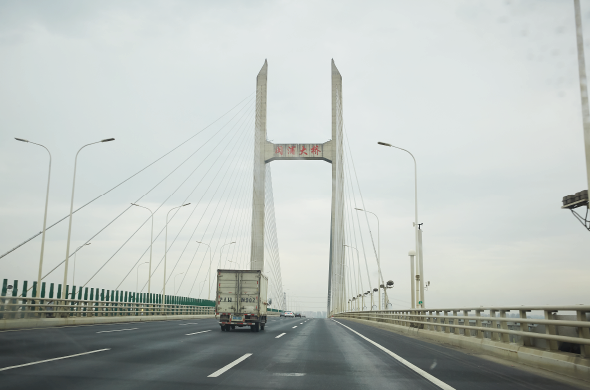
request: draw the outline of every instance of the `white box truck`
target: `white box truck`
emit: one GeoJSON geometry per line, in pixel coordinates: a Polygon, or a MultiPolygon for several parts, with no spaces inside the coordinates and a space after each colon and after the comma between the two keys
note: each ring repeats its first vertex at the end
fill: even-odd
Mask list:
{"type": "Polygon", "coordinates": [[[251,331],[257,332],[264,329],[267,321],[267,298],[268,278],[259,270],[228,270],[218,269],[217,274],[216,313],[219,317],[219,323],[222,331],[229,331],[238,327],[250,326],[251,331]]]}

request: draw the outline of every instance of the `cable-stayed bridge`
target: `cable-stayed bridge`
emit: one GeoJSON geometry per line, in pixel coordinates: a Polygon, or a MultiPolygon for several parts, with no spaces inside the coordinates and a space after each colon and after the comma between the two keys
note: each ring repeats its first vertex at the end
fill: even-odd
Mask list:
{"type": "Polygon", "coordinates": [[[327,385],[342,388],[498,388],[574,388],[590,378],[590,305],[429,308],[426,304],[421,230],[416,216],[416,250],[410,253],[411,302],[395,310],[405,293],[393,294],[393,281],[385,280],[381,272],[379,242],[369,218],[344,121],[342,77],[333,60],[331,64],[332,138],[325,142],[272,143],[266,136],[268,64],[266,60],[256,79],[256,92],[239,102],[220,117],[106,191],[80,205],[72,189],[72,212],[2,255],[1,261],[7,261],[23,247],[42,241],[38,277],[23,281],[4,279],[1,294],[0,326],[3,330],[36,329],[27,332],[0,332],[0,369],[11,388],[37,387],[39,381],[79,373],[74,379],[60,383],[60,387],[182,387],[193,385],[206,387],[323,388],[327,385]],[[328,318],[284,318],[281,314],[292,309],[285,298],[275,214],[271,165],[279,160],[311,160],[331,164],[332,193],[326,303],[328,318]],[[259,336],[237,330],[229,336],[220,333],[214,311],[217,269],[260,269],[269,277],[269,295],[272,299],[269,327],[259,336]],[[64,260],[50,266],[43,262],[45,234],[61,223],[76,229],[76,217],[113,193],[128,198],[128,204],[104,220],[80,245],[70,246],[70,229],[64,260]],[[115,232],[111,253],[97,264],[85,264],[85,277],[76,276],[76,256],[95,240],[115,232]],[[55,326],[73,326],[59,331],[62,340],[45,342],[55,326]],[[102,272],[114,275],[109,285],[95,285],[102,272]],[[506,359],[513,364],[491,363],[489,356],[506,359]],[[148,230],[150,240],[139,243],[141,232],[148,230]],[[138,274],[147,270],[149,277],[140,285],[138,274]],[[131,256],[122,256],[132,246],[141,249],[131,256]],[[138,360],[149,367],[136,375],[138,360]],[[121,228],[121,221],[132,217],[135,223],[121,228]],[[526,365],[528,370],[519,370],[513,365],[526,365]],[[163,251],[153,245],[163,243],[163,251]],[[150,178],[138,184],[139,177],[150,178]]]}

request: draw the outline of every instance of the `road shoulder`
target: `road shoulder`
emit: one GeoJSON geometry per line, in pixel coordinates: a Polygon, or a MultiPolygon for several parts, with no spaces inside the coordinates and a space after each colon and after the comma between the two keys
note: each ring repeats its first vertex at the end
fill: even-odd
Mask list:
{"type": "Polygon", "coordinates": [[[494,355],[477,350],[461,347],[430,339],[419,337],[413,334],[400,331],[389,324],[365,320],[349,318],[338,318],[338,320],[344,320],[354,322],[390,332],[395,333],[401,336],[440,346],[470,355],[475,356],[502,365],[515,368],[522,371],[562,383],[574,387],[581,389],[590,389],[590,382],[569,377],[570,376],[560,375],[551,371],[529,366],[524,364],[500,358],[494,355]]]}

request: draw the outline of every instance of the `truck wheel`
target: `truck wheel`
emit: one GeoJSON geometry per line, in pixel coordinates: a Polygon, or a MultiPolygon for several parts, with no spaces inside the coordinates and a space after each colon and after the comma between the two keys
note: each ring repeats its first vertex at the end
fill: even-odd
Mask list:
{"type": "Polygon", "coordinates": [[[221,331],[225,331],[225,326],[223,325],[220,326],[221,330],[221,331]]]}
{"type": "Polygon", "coordinates": [[[259,332],[260,330],[260,323],[256,323],[254,326],[255,328],[255,332],[259,332]]]}
{"type": "Polygon", "coordinates": [[[263,330],[265,329],[265,323],[263,323],[260,325],[260,329],[263,330]]]}
{"type": "Polygon", "coordinates": [[[226,332],[229,332],[231,328],[231,327],[228,323],[226,326],[225,324],[226,332]]]}
{"type": "Polygon", "coordinates": [[[256,326],[252,325],[251,324],[250,329],[253,333],[255,331],[255,327],[256,326]]]}

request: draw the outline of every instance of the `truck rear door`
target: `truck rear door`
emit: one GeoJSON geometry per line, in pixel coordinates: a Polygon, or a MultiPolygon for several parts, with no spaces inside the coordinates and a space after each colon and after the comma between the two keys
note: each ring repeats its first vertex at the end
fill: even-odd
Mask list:
{"type": "Polygon", "coordinates": [[[245,272],[240,274],[239,281],[239,313],[250,314],[258,314],[260,306],[259,297],[260,286],[259,283],[260,273],[256,272],[245,272]]]}
{"type": "Polygon", "coordinates": [[[238,273],[229,271],[218,271],[218,296],[216,297],[218,301],[217,308],[217,313],[234,313],[238,312],[238,298],[237,300],[239,286],[238,283],[239,282],[238,273]]]}

